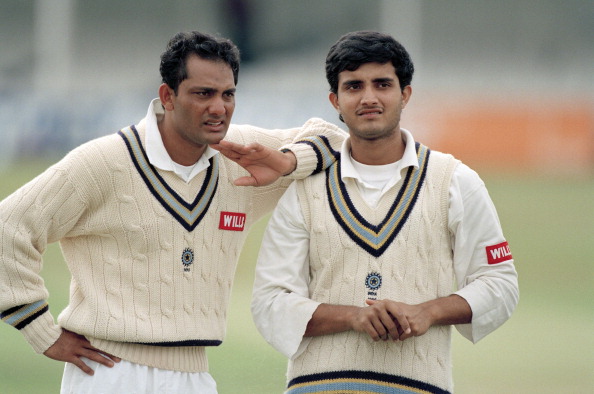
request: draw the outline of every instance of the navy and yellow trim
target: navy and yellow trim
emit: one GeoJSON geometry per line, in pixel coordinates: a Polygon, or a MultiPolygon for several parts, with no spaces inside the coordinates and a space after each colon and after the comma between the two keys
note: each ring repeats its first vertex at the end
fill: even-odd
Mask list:
{"type": "Polygon", "coordinates": [[[153,195],[160,203],[186,230],[191,231],[198,225],[206,213],[215,195],[218,184],[219,167],[218,156],[213,156],[210,160],[210,165],[207,170],[204,182],[200,190],[192,204],[187,202],[173,190],[159,174],[149,161],[137,131],[134,126],[126,128],[122,129],[118,133],[123,139],[128,149],[132,160],[138,172],[153,195]]]}
{"type": "Polygon", "coordinates": [[[328,139],[322,135],[317,136],[313,136],[304,138],[295,142],[296,143],[306,144],[312,147],[316,155],[317,159],[317,165],[312,174],[316,174],[326,169],[339,159],[340,153],[332,149],[332,147],[328,139]]]}
{"type": "Polygon", "coordinates": [[[382,373],[366,371],[337,371],[301,376],[291,380],[288,385],[286,394],[329,393],[357,393],[408,394],[412,393],[419,394],[449,394],[449,392],[431,384],[408,378],[382,373]]]}
{"type": "Polygon", "coordinates": [[[430,150],[424,145],[416,143],[416,148],[419,167],[417,168],[412,166],[408,169],[402,186],[394,202],[385,217],[380,224],[374,225],[368,222],[358,211],[350,199],[345,185],[341,178],[340,159],[326,170],[327,176],[326,188],[330,207],[335,219],[352,240],[373,256],[378,257],[386,250],[406,222],[415,204],[425,178],[430,154],[430,150]]]}
{"type": "Polygon", "coordinates": [[[288,385],[287,394],[330,393],[334,394],[343,393],[341,394],[354,393],[363,394],[367,393],[394,394],[449,394],[449,391],[440,388],[431,384],[408,378],[382,373],[366,371],[336,371],[302,376],[292,379],[288,385]]]}
{"type": "Polygon", "coordinates": [[[38,317],[50,309],[45,299],[33,303],[17,306],[0,313],[0,318],[6,323],[11,325],[17,329],[21,330],[38,317]]]}
{"type": "Polygon", "coordinates": [[[137,344],[152,346],[163,347],[174,347],[197,346],[219,346],[223,342],[220,340],[185,340],[183,341],[157,342],[150,343],[146,342],[137,342],[137,344]]]}

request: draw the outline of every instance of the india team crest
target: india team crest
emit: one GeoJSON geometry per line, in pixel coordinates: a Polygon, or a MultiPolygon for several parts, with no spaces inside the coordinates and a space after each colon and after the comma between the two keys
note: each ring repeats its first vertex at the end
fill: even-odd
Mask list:
{"type": "Polygon", "coordinates": [[[373,299],[373,300],[377,299],[379,289],[382,284],[382,277],[380,273],[376,272],[372,272],[367,275],[365,282],[365,285],[368,289],[367,296],[368,294],[368,299],[373,299]]]}
{"type": "Polygon", "coordinates": [[[184,272],[189,272],[190,270],[190,266],[193,262],[194,258],[194,253],[192,249],[190,248],[185,248],[182,254],[181,260],[184,268],[184,272]]]}

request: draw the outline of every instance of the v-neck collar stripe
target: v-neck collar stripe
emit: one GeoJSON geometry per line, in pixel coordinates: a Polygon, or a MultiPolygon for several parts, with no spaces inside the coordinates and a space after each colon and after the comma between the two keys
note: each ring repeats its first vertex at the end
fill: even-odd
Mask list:
{"type": "Polygon", "coordinates": [[[134,126],[122,129],[118,133],[125,142],[132,160],[137,170],[154,197],[160,202],[163,207],[175,217],[178,222],[184,226],[187,230],[192,231],[199,223],[205,214],[213,199],[218,185],[218,157],[215,156],[210,159],[210,165],[207,170],[205,179],[198,194],[192,203],[187,202],[169,186],[163,178],[158,173],[149,161],[137,131],[134,126]]]}
{"type": "Polygon", "coordinates": [[[351,238],[355,242],[368,252],[377,257],[381,255],[399,232],[414,207],[425,177],[429,158],[430,150],[423,145],[416,143],[417,157],[420,168],[409,167],[401,188],[387,215],[379,225],[373,225],[364,218],[351,201],[345,185],[341,178],[340,165],[340,159],[327,170],[327,189],[328,199],[332,213],[339,224],[351,238]]]}

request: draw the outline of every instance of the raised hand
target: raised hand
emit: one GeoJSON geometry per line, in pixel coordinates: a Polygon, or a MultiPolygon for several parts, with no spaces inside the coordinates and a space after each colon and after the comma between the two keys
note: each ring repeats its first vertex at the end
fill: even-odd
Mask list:
{"type": "Polygon", "coordinates": [[[258,143],[253,143],[246,145],[242,145],[223,140],[216,144],[209,145],[214,149],[218,150],[222,154],[231,160],[237,163],[248,171],[251,176],[242,177],[235,180],[234,184],[240,186],[263,186],[271,184],[284,175],[290,174],[296,168],[296,159],[292,152],[283,153],[277,150],[266,147],[258,143]]]}

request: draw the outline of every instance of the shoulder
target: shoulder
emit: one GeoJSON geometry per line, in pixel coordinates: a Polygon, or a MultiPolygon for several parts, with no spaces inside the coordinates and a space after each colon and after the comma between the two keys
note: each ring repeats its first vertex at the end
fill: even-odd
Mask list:
{"type": "Polygon", "coordinates": [[[484,182],[477,172],[472,169],[467,165],[461,162],[459,162],[455,169],[452,179],[452,186],[457,190],[457,194],[464,198],[475,193],[478,190],[486,189],[484,182]]]}
{"type": "Polygon", "coordinates": [[[93,154],[93,152],[101,152],[110,151],[114,149],[122,149],[126,146],[122,137],[116,133],[114,133],[109,135],[103,136],[86,142],[80,145],[69,152],[67,156],[73,156],[77,157],[80,156],[84,156],[87,154],[93,154]]]}
{"type": "MultiPolygon", "coordinates": [[[[424,147],[429,151],[430,156],[430,160],[442,162],[446,163],[451,162],[457,163],[461,162],[457,159],[451,154],[432,149],[428,147],[424,147]]],[[[423,146],[422,143],[421,146],[423,146]]]]}
{"type": "Polygon", "coordinates": [[[111,173],[117,168],[123,166],[129,167],[129,155],[124,140],[116,132],[109,135],[97,138],[89,141],[73,149],[59,162],[54,165],[55,169],[65,172],[72,179],[87,177],[99,173],[111,173]]]}

